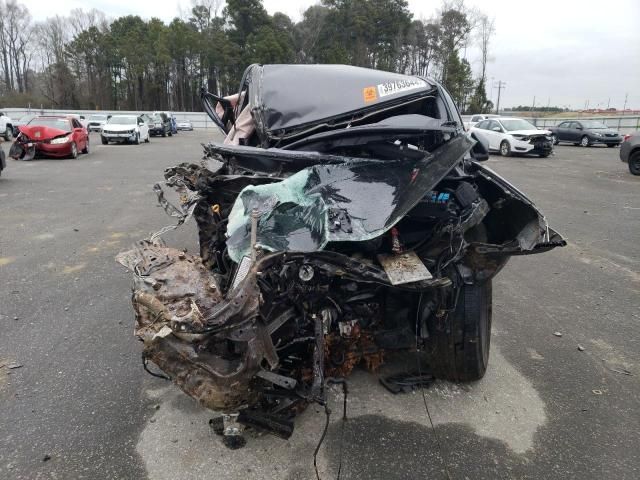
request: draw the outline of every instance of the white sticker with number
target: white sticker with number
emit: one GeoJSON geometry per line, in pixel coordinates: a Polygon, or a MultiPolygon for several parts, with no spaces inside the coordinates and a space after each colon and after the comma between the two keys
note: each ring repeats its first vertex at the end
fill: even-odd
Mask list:
{"type": "Polygon", "coordinates": [[[379,97],[383,97],[409,91],[426,87],[428,85],[425,81],[418,79],[402,79],[400,80],[394,80],[377,85],[378,95],[379,97]]]}

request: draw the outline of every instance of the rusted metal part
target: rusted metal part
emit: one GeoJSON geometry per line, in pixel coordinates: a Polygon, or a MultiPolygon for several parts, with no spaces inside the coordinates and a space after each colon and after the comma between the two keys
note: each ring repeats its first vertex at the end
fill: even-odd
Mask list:
{"type": "Polygon", "coordinates": [[[277,365],[277,356],[266,327],[257,323],[258,294],[249,288],[240,288],[226,301],[215,279],[199,258],[172,248],[142,242],[137,248],[119,255],[118,260],[135,273],[133,303],[136,316],[135,334],[144,342],[144,356],[171,377],[177,385],[207,408],[224,411],[233,411],[256,400],[249,386],[264,357],[277,365]],[[244,337],[232,339],[235,349],[229,349],[225,339],[206,331],[213,326],[221,326],[235,320],[240,324],[249,324],[244,337]]]}

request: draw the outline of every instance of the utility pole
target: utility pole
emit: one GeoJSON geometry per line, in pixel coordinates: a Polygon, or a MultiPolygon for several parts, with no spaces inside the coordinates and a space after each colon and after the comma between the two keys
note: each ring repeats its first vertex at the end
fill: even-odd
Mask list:
{"type": "Polygon", "coordinates": [[[532,113],[535,109],[535,105],[536,97],[534,94],[533,101],[531,109],[532,113]]]}
{"type": "Polygon", "coordinates": [[[501,94],[501,90],[506,87],[506,82],[499,80],[495,86],[497,86],[498,90],[498,94],[496,106],[496,114],[499,114],[500,98],[501,94]]]}
{"type": "Polygon", "coordinates": [[[610,106],[610,98],[609,96],[607,106],[607,110],[609,110],[610,106]]]}
{"type": "Polygon", "coordinates": [[[626,109],[626,108],[628,97],[628,93],[626,93],[625,96],[624,104],[623,109],[623,113],[626,109]]]}

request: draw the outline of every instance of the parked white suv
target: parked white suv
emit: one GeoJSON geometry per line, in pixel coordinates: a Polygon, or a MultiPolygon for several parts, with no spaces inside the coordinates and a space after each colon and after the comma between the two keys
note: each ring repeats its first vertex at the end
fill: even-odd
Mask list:
{"type": "Polygon", "coordinates": [[[13,134],[13,123],[10,117],[6,116],[4,112],[0,112],[0,136],[2,136],[8,141],[12,140],[13,134]]]}

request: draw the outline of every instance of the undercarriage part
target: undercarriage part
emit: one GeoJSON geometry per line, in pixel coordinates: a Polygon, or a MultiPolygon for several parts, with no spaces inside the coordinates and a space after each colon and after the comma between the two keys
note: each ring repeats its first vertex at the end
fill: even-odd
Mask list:
{"type": "Polygon", "coordinates": [[[408,373],[398,374],[386,377],[380,378],[380,383],[390,392],[394,394],[403,393],[409,393],[414,391],[419,388],[428,388],[436,378],[432,375],[427,373],[422,372],[420,373],[408,373]]]}
{"type": "Polygon", "coordinates": [[[238,421],[242,425],[270,433],[283,439],[287,439],[293,434],[294,428],[293,421],[280,415],[272,414],[255,410],[246,409],[239,412],[238,421]]]}
{"type": "Polygon", "coordinates": [[[223,443],[227,448],[235,450],[244,447],[246,444],[246,438],[242,435],[243,427],[238,421],[239,415],[238,413],[234,414],[222,414],[223,428],[223,443]]]}

